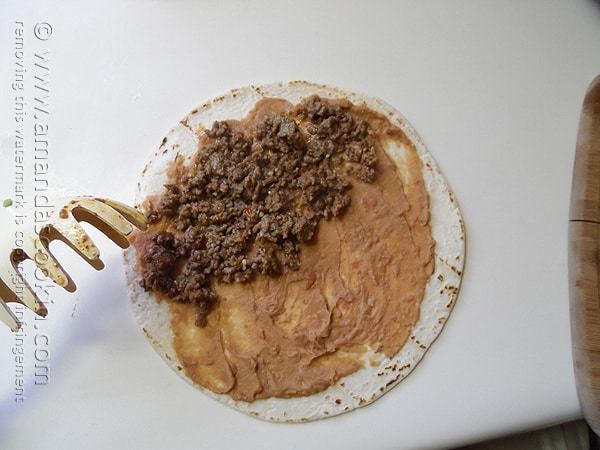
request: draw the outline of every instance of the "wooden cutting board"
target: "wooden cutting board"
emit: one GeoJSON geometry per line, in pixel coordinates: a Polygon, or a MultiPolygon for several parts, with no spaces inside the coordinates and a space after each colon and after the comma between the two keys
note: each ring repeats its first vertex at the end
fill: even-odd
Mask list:
{"type": "Polygon", "coordinates": [[[569,227],[569,273],[570,307],[573,356],[578,396],[584,417],[596,434],[600,434],[600,277],[599,273],[600,251],[600,76],[597,76],[588,88],[584,100],[580,119],[572,186],[569,227]]]}

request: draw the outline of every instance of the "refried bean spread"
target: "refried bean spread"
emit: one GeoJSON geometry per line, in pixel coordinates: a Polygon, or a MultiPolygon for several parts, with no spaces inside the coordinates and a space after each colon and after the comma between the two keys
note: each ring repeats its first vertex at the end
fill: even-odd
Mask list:
{"type": "Polygon", "coordinates": [[[282,99],[261,99],[244,120],[217,122],[202,134],[196,158],[187,165],[177,158],[169,168],[169,180],[162,195],[148,198],[145,204],[150,228],[131,237],[137,253],[143,288],[153,293],[157,301],[167,301],[172,315],[173,346],[187,375],[200,386],[246,402],[273,397],[296,397],[317,393],[364,366],[375,353],[391,357],[400,352],[419,316],[420,304],[434,264],[433,253],[434,244],[429,223],[429,201],[422,175],[422,163],[411,141],[381,114],[343,100],[328,100],[313,95],[294,105],[282,99]],[[396,148],[395,163],[383,149],[396,148]]]}

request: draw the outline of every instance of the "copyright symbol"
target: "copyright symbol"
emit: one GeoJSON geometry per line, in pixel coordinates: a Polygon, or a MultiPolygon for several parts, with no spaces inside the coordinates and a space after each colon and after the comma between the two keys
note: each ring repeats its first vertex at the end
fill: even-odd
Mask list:
{"type": "Polygon", "coordinates": [[[37,23],[34,27],[34,34],[37,39],[44,41],[48,40],[51,36],[53,32],[52,26],[49,23],[45,22],[39,22],[41,23],[37,23]]]}

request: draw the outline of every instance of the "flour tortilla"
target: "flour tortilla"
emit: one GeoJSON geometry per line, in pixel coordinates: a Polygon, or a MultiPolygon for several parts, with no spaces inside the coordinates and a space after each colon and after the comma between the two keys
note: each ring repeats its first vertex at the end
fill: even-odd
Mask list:
{"type": "MultiPolygon", "coordinates": [[[[322,392],[299,398],[273,398],[251,402],[235,401],[226,395],[214,393],[195,384],[186,376],[172,346],[173,337],[170,327],[170,314],[167,302],[158,302],[140,286],[140,275],[135,271],[136,257],[133,245],[125,252],[125,264],[129,293],[133,306],[134,314],[153,346],[169,366],[188,382],[208,395],[240,411],[268,421],[281,422],[304,422],[335,416],[368,404],[380,397],[407,376],[415,367],[441,331],[455,303],[463,271],[465,240],[463,221],[457,204],[443,176],[419,136],[400,113],[379,99],[326,86],[300,81],[246,87],[234,90],[205,104],[191,112],[169,132],[143,172],[136,193],[136,206],[141,207],[147,196],[160,194],[167,180],[166,167],[178,156],[190,161],[197,150],[199,134],[212,127],[214,121],[244,118],[258,100],[267,97],[283,98],[295,105],[304,98],[316,94],[324,98],[345,98],[357,105],[364,105],[384,115],[412,140],[423,163],[423,176],[430,198],[430,223],[435,244],[435,269],[427,285],[420,312],[420,318],[413,328],[409,339],[399,353],[390,359],[374,352],[365,356],[366,361],[380,361],[378,365],[365,364],[364,368],[342,379],[322,392]]],[[[392,143],[384,149],[397,165],[398,171],[402,172],[403,148],[392,143]]]]}

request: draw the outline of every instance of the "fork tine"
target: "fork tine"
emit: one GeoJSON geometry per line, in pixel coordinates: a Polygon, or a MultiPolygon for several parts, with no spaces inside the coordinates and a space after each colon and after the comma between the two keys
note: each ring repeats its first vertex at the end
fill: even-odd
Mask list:
{"type": "Polygon", "coordinates": [[[23,245],[24,252],[19,252],[23,257],[19,260],[13,260],[13,265],[16,271],[22,276],[18,264],[26,259],[31,259],[42,272],[46,276],[53,280],[56,284],[64,288],[70,292],[76,291],[76,285],[50,251],[48,247],[50,242],[44,235],[33,238],[23,245]]]}
{"type": "Polygon", "coordinates": [[[18,322],[17,318],[4,301],[0,299],[0,320],[4,323],[14,332],[18,331],[20,327],[20,323],[18,322]]]}
{"type": "Polygon", "coordinates": [[[96,200],[104,203],[117,211],[127,220],[137,228],[143,231],[147,229],[147,220],[144,214],[139,211],[138,210],[127,205],[110,199],[105,199],[97,198],[96,200]]]}
{"type": "Polygon", "coordinates": [[[13,250],[8,261],[0,263],[0,320],[6,324],[14,331],[19,330],[19,324],[17,318],[7,305],[9,303],[19,303],[24,305],[39,315],[43,317],[47,316],[47,310],[44,304],[42,303],[18,270],[14,269],[15,261],[21,261],[28,258],[23,255],[18,255],[15,253],[24,253],[20,250],[13,250]]]}
{"type": "Polygon", "coordinates": [[[68,217],[56,221],[52,224],[46,226],[40,232],[40,237],[47,239],[49,243],[55,240],[60,240],[66,244],[77,253],[93,267],[97,270],[103,269],[104,265],[100,258],[100,252],[89,236],[73,216],[69,215],[68,217]]]}
{"type": "Polygon", "coordinates": [[[99,250],[89,237],[85,231],[73,216],[69,215],[67,217],[56,220],[51,224],[46,226],[39,234],[50,241],[57,239],[61,240],[88,259],[92,260],[98,258],[100,254],[99,250]]]}
{"type": "MultiPolygon", "coordinates": [[[[125,237],[133,231],[133,225],[117,210],[112,206],[99,199],[93,198],[84,198],[73,201],[69,208],[74,217],[79,221],[84,221],[89,223],[101,231],[114,242],[122,248],[128,248],[129,242],[125,237]]],[[[135,221],[134,224],[139,223],[137,217],[140,213],[124,205],[120,205],[116,202],[112,202],[135,221]]]]}

